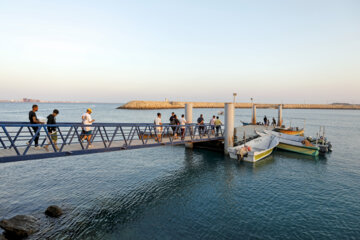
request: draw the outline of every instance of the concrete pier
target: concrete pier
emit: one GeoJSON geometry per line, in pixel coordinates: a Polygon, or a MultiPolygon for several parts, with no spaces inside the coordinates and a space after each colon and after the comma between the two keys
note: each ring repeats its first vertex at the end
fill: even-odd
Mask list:
{"type": "Polygon", "coordinates": [[[282,105],[279,105],[278,110],[278,119],[277,126],[280,126],[278,127],[282,126],[283,121],[282,114],[282,105]]]}
{"type": "Polygon", "coordinates": [[[225,125],[224,144],[224,150],[225,154],[228,154],[228,147],[233,147],[234,143],[234,104],[232,103],[226,103],[225,106],[225,125]]]}
{"type": "MultiPolygon", "coordinates": [[[[189,103],[185,104],[185,118],[187,122],[188,123],[192,123],[193,117],[192,115],[193,105],[192,103],[189,103]]],[[[185,142],[185,147],[188,148],[192,149],[193,147],[193,143],[187,142],[186,144],[185,142]]]]}
{"type": "Polygon", "coordinates": [[[257,105],[253,104],[252,109],[252,120],[251,122],[254,126],[256,123],[256,106],[257,105]]]}

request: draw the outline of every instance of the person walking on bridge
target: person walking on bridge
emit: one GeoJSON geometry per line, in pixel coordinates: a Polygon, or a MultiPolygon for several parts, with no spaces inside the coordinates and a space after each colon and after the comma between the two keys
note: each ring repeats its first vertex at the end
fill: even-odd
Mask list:
{"type": "MultiPolygon", "coordinates": [[[[30,124],[42,124],[37,117],[36,113],[38,110],[38,105],[34,105],[33,104],[32,109],[29,113],[29,118],[30,124]]],[[[34,140],[35,144],[35,149],[41,149],[39,145],[38,144],[40,134],[40,130],[38,134],[37,132],[39,128],[40,127],[34,126],[32,126],[32,128],[34,132],[35,136],[34,140]]],[[[29,145],[32,139],[31,139],[26,143],[29,145]]]]}
{"type": "Polygon", "coordinates": [[[184,140],[185,138],[185,130],[186,126],[185,126],[187,122],[184,116],[184,114],[182,114],[181,117],[180,121],[181,131],[181,140],[184,140]]]}
{"type": "Polygon", "coordinates": [[[155,127],[155,132],[156,136],[155,140],[159,142],[161,142],[162,138],[161,140],[162,131],[162,128],[161,124],[162,126],[161,117],[161,113],[157,113],[157,116],[154,121],[155,127]]]}
{"type": "Polygon", "coordinates": [[[90,127],[95,120],[96,119],[92,119],[91,115],[92,113],[92,109],[90,108],[88,108],[86,112],[82,116],[82,125],[85,125],[82,127],[83,131],[82,129],[81,141],[86,140],[88,141],[88,147],[90,148],[92,147],[91,143],[92,133],[92,128],[90,127]]]}
{"type": "MultiPolygon", "coordinates": [[[[57,137],[56,126],[53,126],[49,127],[48,125],[47,129],[53,143],[57,151],[59,149],[57,145],[57,137]]],[[[49,125],[55,125],[56,123],[56,117],[59,113],[60,112],[56,109],[54,109],[52,114],[48,115],[47,120],[48,118],[47,123],[49,125]]],[[[48,144],[44,146],[45,150],[49,151],[48,150],[48,147],[51,143],[49,138],[48,140],[48,144]]]]}

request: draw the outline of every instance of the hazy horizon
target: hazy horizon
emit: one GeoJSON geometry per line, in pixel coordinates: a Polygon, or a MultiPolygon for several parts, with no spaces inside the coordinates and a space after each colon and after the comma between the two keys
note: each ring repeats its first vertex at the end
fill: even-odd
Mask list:
{"type": "Polygon", "coordinates": [[[31,1],[9,1],[0,3],[0,30],[2,34],[0,41],[0,99],[20,99],[24,97],[49,101],[79,101],[123,103],[133,100],[147,100],[162,101],[166,98],[172,101],[196,101],[217,102],[232,101],[232,92],[238,93],[236,102],[249,102],[252,96],[257,103],[343,103],[360,104],[360,72],[360,1],[258,1],[254,2],[240,1],[181,1],[105,1],[99,2],[77,1],[57,1],[45,2],[31,1]]]}

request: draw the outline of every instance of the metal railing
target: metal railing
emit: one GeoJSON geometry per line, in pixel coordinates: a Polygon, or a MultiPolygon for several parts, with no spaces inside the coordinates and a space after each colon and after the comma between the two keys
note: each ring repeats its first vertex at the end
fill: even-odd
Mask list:
{"type": "Polygon", "coordinates": [[[209,124],[200,125],[196,124],[176,125],[165,124],[163,125],[157,125],[146,123],[94,123],[91,125],[83,125],[80,123],[59,123],[54,125],[40,124],[33,124],[22,122],[0,122],[0,162],[44,158],[69,155],[85,154],[90,153],[140,148],[162,145],[168,145],[183,144],[187,142],[198,142],[216,140],[223,140],[224,125],[216,127],[209,124]],[[48,130],[49,127],[56,129],[57,141],[55,142],[48,130]],[[90,127],[92,131],[92,135],[84,133],[83,129],[90,127]],[[36,137],[39,137],[38,149],[33,148],[36,137]],[[88,136],[90,140],[88,142],[83,140],[83,136],[88,136]]]}

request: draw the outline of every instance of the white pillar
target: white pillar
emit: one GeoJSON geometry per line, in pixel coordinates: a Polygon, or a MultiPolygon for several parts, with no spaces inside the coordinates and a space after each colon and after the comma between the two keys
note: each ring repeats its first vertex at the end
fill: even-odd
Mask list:
{"type": "MultiPolygon", "coordinates": [[[[186,103],[185,106],[185,118],[188,123],[192,123],[193,118],[192,116],[193,104],[191,103],[186,103]]],[[[186,148],[191,148],[192,150],[193,146],[193,143],[189,142],[186,142],[185,145],[186,148]]]]}
{"type": "Polygon", "coordinates": [[[278,120],[277,125],[281,127],[282,125],[283,120],[282,115],[282,105],[279,105],[278,110],[278,120]]]}
{"type": "Polygon", "coordinates": [[[252,109],[252,119],[251,123],[255,125],[256,125],[256,106],[257,105],[253,104],[252,109]]]}
{"type": "Polygon", "coordinates": [[[185,106],[185,118],[188,123],[192,123],[192,118],[193,120],[192,114],[193,104],[191,103],[186,103],[185,106]]]}
{"type": "Polygon", "coordinates": [[[233,147],[234,141],[234,104],[232,103],[226,103],[225,106],[225,127],[224,146],[224,150],[225,154],[228,154],[228,147],[233,147]]]}

